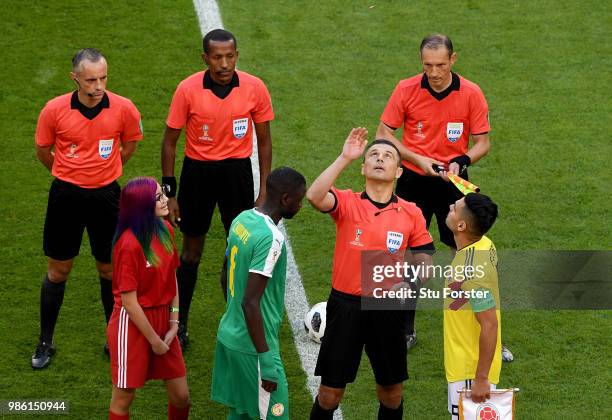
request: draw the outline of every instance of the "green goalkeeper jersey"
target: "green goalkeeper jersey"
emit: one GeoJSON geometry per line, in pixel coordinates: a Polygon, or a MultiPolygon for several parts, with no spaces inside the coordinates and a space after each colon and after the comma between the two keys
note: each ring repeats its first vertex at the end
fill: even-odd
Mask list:
{"type": "Polygon", "coordinates": [[[260,305],[264,325],[265,337],[270,350],[279,352],[279,330],[284,314],[284,300],[286,273],[286,250],[284,236],[269,216],[263,214],[254,209],[242,212],[232,223],[227,241],[227,304],[218,329],[217,339],[228,348],[250,354],[257,354],[247,328],[243,310],[241,305],[248,281],[249,272],[257,273],[269,278],[261,300],[260,305]]]}

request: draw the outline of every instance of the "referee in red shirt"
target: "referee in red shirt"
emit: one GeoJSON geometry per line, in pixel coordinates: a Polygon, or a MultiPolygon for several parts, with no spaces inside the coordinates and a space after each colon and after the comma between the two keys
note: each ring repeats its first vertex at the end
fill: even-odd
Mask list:
{"type": "MultiPolygon", "coordinates": [[[[428,227],[435,213],[441,242],[456,250],[454,238],[445,221],[451,204],[463,196],[448,180],[447,171],[468,180],[467,168],[487,154],[490,148],[489,134],[488,106],[481,89],[475,84],[453,72],[452,68],[457,58],[452,42],[446,35],[432,34],[422,40],[420,51],[423,73],[400,81],[393,92],[384,111],[376,134],[377,138],[384,138],[393,142],[402,154],[404,170],[397,183],[396,194],[407,201],[414,202],[422,211],[428,227]],[[404,129],[401,142],[395,138],[395,131],[400,128],[404,129]],[[473,147],[468,147],[471,136],[473,147]]],[[[416,343],[416,333],[414,327],[415,312],[410,310],[407,340],[409,348],[416,343]]]]}
{"type": "Polygon", "coordinates": [[[169,199],[170,220],[174,225],[177,221],[183,236],[181,264],[177,272],[178,279],[180,310],[179,339],[184,350],[188,344],[187,324],[190,305],[194,291],[206,233],[208,232],[214,210],[218,204],[226,235],[234,218],[243,211],[262,204],[265,198],[267,177],[270,172],[272,153],[270,122],[274,117],[270,96],[266,87],[260,79],[245,72],[235,70],[238,58],[237,41],[231,32],[220,29],[215,29],[206,34],[203,40],[203,59],[209,69],[191,75],[178,85],[171,103],[162,146],[162,182],[167,190],[169,199]],[[177,187],[174,171],[177,141],[184,126],[186,130],[185,155],[180,180],[180,188],[176,199],[177,187]],[[250,158],[252,152],[254,130],[257,139],[260,175],[259,184],[259,197],[254,201],[254,184],[250,158]]]}
{"type": "Polygon", "coordinates": [[[40,301],[40,332],[39,341],[32,359],[32,367],[39,370],[48,366],[55,351],[53,344],[53,333],[63,300],[66,280],[71,271],[74,259],[79,253],[83,232],[87,229],[100,280],[101,293],[107,324],[113,309],[111,252],[113,235],[117,223],[120,189],[116,180],[122,175],[122,167],[136,150],[136,145],[143,137],[139,112],[130,100],[106,90],[107,76],[107,61],[97,49],[87,48],[77,52],[73,58],[71,76],[77,87],[76,91],[54,98],[47,103],[40,113],[35,136],[37,157],[55,178],[51,184],[43,236],[43,248],[48,260],[48,269],[41,288],[40,301]]]}
{"type": "Polygon", "coordinates": [[[408,378],[405,335],[406,325],[405,314],[396,307],[373,311],[362,305],[373,302],[376,292],[372,293],[367,272],[371,265],[387,266],[406,261],[416,265],[430,266],[434,246],[421,211],[414,203],[410,203],[393,194],[395,180],[400,177],[403,171],[399,152],[392,142],[385,140],[376,140],[366,149],[367,129],[357,128],[352,130],[345,143],[341,154],[313,183],[307,193],[307,198],[316,209],[330,214],[336,225],[336,238],[332,276],[332,290],[327,303],[327,320],[325,336],[320,350],[314,375],[321,376],[321,384],[310,414],[310,419],[332,419],[347,385],[355,380],[364,347],[372,367],[376,382],[376,391],[379,402],[378,419],[401,419],[403,414],[403,382],[408,378]],[[332,185],[346,166],[363,155],[362,173],[365,177],[365,190],[359,193],[348,190],[340,190],[332,185]]]}

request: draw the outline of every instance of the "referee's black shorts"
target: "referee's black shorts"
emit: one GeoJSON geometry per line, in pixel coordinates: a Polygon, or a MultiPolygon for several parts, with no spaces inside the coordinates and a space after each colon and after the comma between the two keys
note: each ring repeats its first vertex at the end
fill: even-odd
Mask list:
{"type": "Polygon", "coordinates": [[[227,159],[219,161],[200,161],[192,159],[186,156],[183,163],[178,194],[178,202],[181,216],[180,229],[183,234],[190,236],[198,236],[205,235],[209,229],[215,208],[218,202],[222,222],[227,233],[233,220],[243,211],[252,208],[254,204],[253,177],[250,159],[227,159]]]}
{"type": "Polygon", "coordinates": [[[405,311],[397,310],[361,310],[361,297],[343,293],[333,289],[327,303],[326,327],[315,370],[315,376],[321,376],[321,384],[335,388],[345,388],[347,383],[353,383],[356,377],[364,347],[371,364],[377,384],[385,386],[399,383],[408,379],[407,365],[406,326],[406,318],[405,311]]]}
{"type": "MultiPolygon", "coordinates": [[[[451,182],[447,182],[439,177],[433,177],[421,175],[404,167],[403,172],[397,183],[396,190],[396,194],[403,199],[407,201],[414,202],[421,210],[426,221],[428,229],[432,218],[435,213],[441,242],[451,247],[456,248],[456,246],[452,232],[446,225],[445,221],[449,211],[449,206],[464,196],[451,182]]],[[[462,173],[461,177],[467,180],[468,175],[467,170],[462,173]]]]}
{"type": "Polygon", "coordinates": [[[50,187],[43,237],[43,248],[46,256],[58,260],[70,260],[79,254],[84,229],[87,229],[92,254],[99,263],[111,263],[112,243],[117,223],[119,210],[120,186],[116,181],[99,188],[84,188],[55,178],[50,187]]]}

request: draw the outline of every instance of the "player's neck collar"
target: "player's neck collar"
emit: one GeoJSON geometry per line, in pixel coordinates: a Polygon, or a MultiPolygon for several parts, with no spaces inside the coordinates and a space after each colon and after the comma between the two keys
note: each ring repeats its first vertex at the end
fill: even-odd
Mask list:
{"type": "Polygon", "coordinates": [[[436,99],[440,101],[449,96],[451,92],[455,90],[460,91],[460,80],[459,76],[455,73],[451,72],[452,77],[451,84],[444,90],[440,92],[434,91],[430,85],[426,74],[423,73],[421,81],[421,88],[427,89],[430,94],[436,99]]]}
{"type": "Polygon", "coordinates": [[[371,199],[366,192],[367,191],[363,191],[361,194],[361,199],[366,199],[368,200],[375,206],[379,209],[382,209],[388,206],[389,204],[398,202],[398,197],[394,194],[392,194],[391,197],[388,202],[384,203],[377,202],[371,199]]]}
{"type": "Polygon", "coordinates": [[[222,85],[218,84],[214,81],[210,75],[210,73],[207,69],[204,73],[203,82],[203,88],[211,90],[215,95],[221,99],[225,99],[231,92],[235,87],[239,87],[239,77],[237,71],[234,71],[231,81],[226,85],[222,85]]]}
{"type": "Polygon", "coordinates": [[[91,108],[88,107],[81,103],[78,98],[78,91],[74,91],[71,98],[71,109],[76,109],[86,118],[90,120],[94,119],[105,108],[110,108],[110,101],[106,92],[98,104],[91,108]]]}

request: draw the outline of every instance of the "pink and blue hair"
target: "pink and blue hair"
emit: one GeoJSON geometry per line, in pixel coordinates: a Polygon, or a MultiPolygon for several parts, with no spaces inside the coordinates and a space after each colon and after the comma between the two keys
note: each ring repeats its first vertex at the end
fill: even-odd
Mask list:
{"type": "Polygon", "coordinates": [[[142,247],[145,256],[148,262],[155,266],[159,261],[158,257],[151,248],[151,243],[154,237],[157,237],[168,253],[173,252],[173,242],[169,230],[160,217],[156,216],[156,202],[157,182],[154,178],[148,177],[139,177],[131,180],[126,184],[121,193],[120,204],[119,218],[115,235],[113,240],[113,244],[119,239],[124,232],[129,229],[134,235],[142,247]]]}

